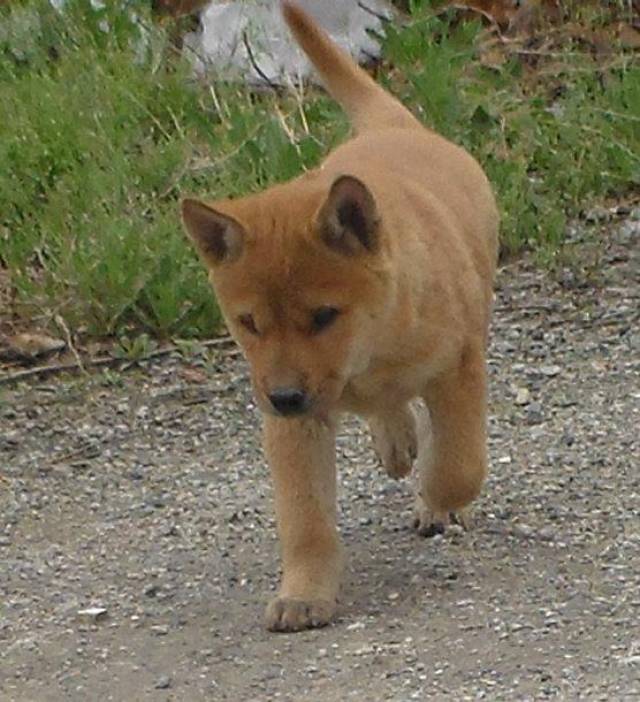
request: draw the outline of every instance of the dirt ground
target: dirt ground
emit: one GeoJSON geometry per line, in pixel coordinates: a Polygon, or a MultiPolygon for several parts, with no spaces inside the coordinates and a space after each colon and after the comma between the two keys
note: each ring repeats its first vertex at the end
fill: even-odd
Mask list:
{"type": "Polygon", "coordinates": [[[360,422],[347,420],[339,440],[341,527],[350,560],[337,623],[327,628],[293,635],[271,635],[262,626],[263,606],[277,585],[278,565],[269,480],[259,445],[259,420],[240,358],[227,350],[173,357],[126,372],[40,380],[0,389],[0,699],[8,702],[90,700],[269,701],[416,700],[640,700],[640,330],[640,211],[604,224],[594,221],[587,229],[592,243],[571,243],[574,262],[551,276],[525,260],[505,266],[500,274],[490,359],[492,383],[490,432],[491,474],[468,533],[453,527],[443,536],[423,540],[411,530],[411,481],[393,482],[380,470],[360,422]]]}

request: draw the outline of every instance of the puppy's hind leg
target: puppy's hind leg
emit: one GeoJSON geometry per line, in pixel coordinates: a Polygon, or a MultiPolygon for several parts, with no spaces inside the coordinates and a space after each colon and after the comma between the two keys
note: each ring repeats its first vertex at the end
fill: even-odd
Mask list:
{"type": "Polygon", "coordinates": [[[392,410],[369,417],[369,425],[375,449],[388,475],[396,480],[410,474],[418,450],[417,429],[415,412],[409,404],[404,404],[392,410]]]}
{"type": "Polygon", "coordinates": [[[483,349],[467,349],[459,365],[429,382],[424,395],[429,410],[431,425],[428,450],[421,452],[419,460],[418,492],[415,525],[420,535],[431,536],[443,532],[446,525],[452,520],[465,526],[468,519],[467,507],[479,493],[487,473],[486,436],[486,407],[487,403],[485,355],[483,349]]]}

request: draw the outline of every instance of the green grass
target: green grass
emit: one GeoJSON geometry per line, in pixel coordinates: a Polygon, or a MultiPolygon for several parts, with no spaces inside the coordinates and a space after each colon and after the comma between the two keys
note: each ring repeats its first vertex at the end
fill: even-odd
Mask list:
{"type": "Polygon", "coordinates": [[[526,247],[536,249],[550,261],[562,246],[567,218],[576,215],[582,206],[591,204],[594,199],[625,193],[640,183],[640,64],[618,53],[605,61],[611,66],[600,69],[589,54],[569,45],[547,65],[528,77],[517,54],[498,68],[485,68],[476,58],[480,26],[472,24],[461,25],[455,32],[448,31],[447,16],[418,19],[407,29],[390,35],[386,44],[386,55],[407,78],[401,94],[404,102],[424,112],[424,119],[442,134],[467,148],[483,165],[497,193],[503,218],[502,245],[506,252],[515,253],[526,247]],[[433,36],[441,38],[433,44],[433,36]]]}
{"type": "MultiPolygon", "coordinates": [[[[177,214],[180,194],[198,193],[212,198],[255,191],[311,168],[348,133],[348,125],[337,107],[322,95],[308,93],[301,102],[290,96],[251,96],[246,90],[220,83],[211,87],[191,79],[188,65],[171,54],[165,34],[146,17],[145,2],[132,2],[144,23],[145,44],[140,43],[141,31],[115,1],[99,12],[82,0],[70,0],[63,15],[35,0],[0,8],[0,265],[10,272],[14,303],[11,313],[42,326],[60,314],[72,330],[96,336],[149,334],[160,337],[199,337],[214,334],[221,321],[204,274],[183,234],[177,214]],[[99,28],[105,19],[113,29],[108,35],[99,28]]],[[[588,53],[568,45],[554,61],[553,73],[537,81],[523,75],[522,62],[515,56],[497,69],[484,68],[477,59],[480,27],[470,22],[453,28],[446,15],[434,18],[421,8],[408,28],[388,32],[385,54],[392,67],[381,78],[429,124],[470,150],[484,165],[495,187],[503,214],[503,250],[513,252],[532,247],[550,260],[561,249],[566,219],[595,201],[626,192],[640,181],[640,67],[628,57],[617,52],[599,72],[588,53]]]]}

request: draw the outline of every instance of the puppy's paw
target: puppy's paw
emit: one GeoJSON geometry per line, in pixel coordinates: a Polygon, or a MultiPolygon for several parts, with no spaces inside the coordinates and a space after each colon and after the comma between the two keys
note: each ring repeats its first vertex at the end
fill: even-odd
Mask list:
{"type": "Polygon", "coordinates": [[[385,421],[377,419],[370,420],[370,425],[376,451],[383,465],[386,472],[391,478],[399,479],[408,475],[411,471],[418,452],[418,447],[415,417],[411,409],[407,408],[403,413],[393,417],[393,421],[389,420],[385,421]]]}
{"type": "Polygon", "coordinates": [[[293,632],[311,628],[317,628],[325,626],[333,619],[336,609],[336,602],[326,600],[304,600],[295,598],[277,597],[270,602],[266,610],[266,626],[270,631],[281,632],[293,632]]]}
{"type": "Polygon", "coordinates": [[[413,527],[420,536],[428,538],[444,534],[446,529],[450,525],[454,525],[465,530],[469,530],[469,511],[467,508],[454,512],[440,512],[429,509],[424,503],[420,497],[417,497],[415,505],[413,523],[413,527]]]}
{"type": "Polygon", "coordinates": [[[398,479],[405,477],[410,474],[417,455],[417,442],[414,434],[407,433],[396,440],[391,446],[391,450],[383,461],[387,473],[391,478],[398,479]]]}

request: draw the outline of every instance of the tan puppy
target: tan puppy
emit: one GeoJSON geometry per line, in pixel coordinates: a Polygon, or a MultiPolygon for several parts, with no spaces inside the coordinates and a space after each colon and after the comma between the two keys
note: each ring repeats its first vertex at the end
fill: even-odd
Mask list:
{"type": "Polygon", "coordinates": [[[264,445],[275,486],[275,504],[284,565],[280,593],[267,607],[267,625],[271,630],[292,631],[326,624],[334,616],[342,566],[341,548],[336,528],[336,481],[334,440],[338,416],[352,411],[368,418],[377,448],[390,476],[401,477],[410,471],[417,447],[416,424],[408,401],[421,396],[428,406],[431,427],[427,457],[420,464],[417,527],[425,536],[442,530],[451,513],[461,510],[479,494],[486,472],[486,380],[485,353],[497,249],[498,215],[490,186],[479,165],[468,153],[425,128],[343,53],[305,12],[289,1],[282,3],[283,14],[296,39],[316,67],[331,95],[346,109],[358,135],[332,153],[320,167],[292,181],[245,198],[207,203],[187,198],[182,205],[184,223],[208,269],[224,317],[250,363],[256,398],[264,414],[264,445]]]}

